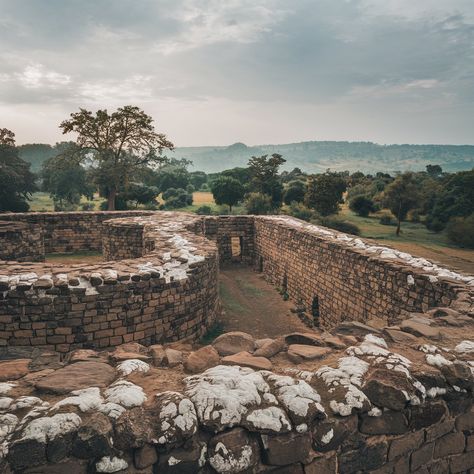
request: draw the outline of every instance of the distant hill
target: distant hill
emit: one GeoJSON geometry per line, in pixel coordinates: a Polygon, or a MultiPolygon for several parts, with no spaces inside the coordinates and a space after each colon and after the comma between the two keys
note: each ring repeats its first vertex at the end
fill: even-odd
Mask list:
{"type": "MultiPolygon", "coordinates": [[[[312,173],[324,171],[329,168],[333,170],[348,170],[352,172],[359,170],[366,173],[381,171],[392,173],[396,171],[415,171],[424,170],[427,164],[440,164],[444,170],[449,172],[472,169],[474,165],[474,145],[381,145],[369,142],[309,141],[289,144],[248,146],[243,143],[238,143],[228,146],[179,147],[167,156],[192,160],[194,165],[191,169],[204,171],[209,173],[239,166],[246,166],[250,157],[266,154],[279,153],[287,160],[283,168],[287,170],[298,167],[304,171],[312,173]]],[[[43,162],[55,153],[51,145],[41,144],[27,144],[19,147],[21,157],[32,164],[32,171],[39,171],[43,162]]]]}
{"type": "Polygon", "coordinates": [[[348,170],[352,172],[359,170],[366,173],[381,171],[389,172],[410,170],[415,171],[424,170],[427,164],[438,164],[442,166],[443,170],[452,172],[474,168],[474,146],[468,145],[381,145],[369,142],[310,141],[290,144],[248,146],[242,143],[238,143],[228,146],[178,147],[171,155],[177,158],[185,158],[193,161],[193,170],[201,170],[207,172],[216,172],[238,166],[245,166],[252,155],[279,153],[287,160],[283,168],[289,170],[297,166],[307,172],[320,172],[329,168],[333,170],[348,170]]]}

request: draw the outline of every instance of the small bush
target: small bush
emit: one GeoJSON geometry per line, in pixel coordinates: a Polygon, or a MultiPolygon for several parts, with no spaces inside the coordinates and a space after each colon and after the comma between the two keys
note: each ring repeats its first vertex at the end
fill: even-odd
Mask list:
{"type": "Polygon", "coordinates": [[[162,199],[166,201],[172,197],[174,197],[178,194],[178,190],[175,188],[168,188],[167,190],[162,193],[162,199]]]}
{"type": "Polygon", "coordinates": [[[359,227],[353,223],[336,218],[332,217],[327,217],[322,219],[322,225],[342,232],[354,235],[360,235],[361,232],[359,227]]]}
{"type": "Polygon", "coordinates": [[[195,189],[194,185],[190,184],[189,183],[186,187],[186,189],[187,193],[192,194],[194,191],[195,193],[195,189]]]}
{"type": "Polygon", "coordinates": [[[267,195],[260,193],[249,193],[245,200],[245,207],[248,214],[262,215],[263,214],[270,214],[272,211],[272,206],[271,197],[267,195]]]}
{"type": "Polygon", "coordinates": [[[87,203],[83,203],[81,206],[82,211],[89,211],[94,210],[94,203],[90,202],[85,202],[87,203]]]}
{"type": "Polygon", "coordinates": [[[474,213],[469,216],[464,218],[459,217],[455,218],[451,218],[447,225],[446,230],[448,238],[453,243],[462,247],[470,248],[474,248],[474,213]]]}
{"type": "Polygon", "coordinates": [[[351,199],[349,203],[349,208],[358,215],[362,217],[367,217],[370,213],[375,212],[375,208],[373,200],[368,197],[364,195],[358,195],[351,199]]]}
{"type": "Polygon", "coordinates": [[[201,215],[211,215],[212,213],[212,209],[211,207],[207,205],[202,205],[204,206],[200,206],[196,211],[196,214],[201,215]]]}
{"type": "Polygon", "coordinates": [[[207,183],[203,183],[200,188],[199,190],[203,192],[208,192],[210,189],[208,184],[207,183]]]}
{"type": "Polygon", "coordinates": [[[290,205],[287,211],[288,214],[299,219],[309,222],[313,217],[314,219],[316,212],[308,208],[301,203],[296,203],[298,202],[293,201],[290,205]]]}
{"type": "Polygon", "coordinates": [[[391,214],[384,213],[386,214],[382,214],[379,220],[379,223],[383,225],[390,225],[395,226],[397,225],[394,219],[391,214]]]}

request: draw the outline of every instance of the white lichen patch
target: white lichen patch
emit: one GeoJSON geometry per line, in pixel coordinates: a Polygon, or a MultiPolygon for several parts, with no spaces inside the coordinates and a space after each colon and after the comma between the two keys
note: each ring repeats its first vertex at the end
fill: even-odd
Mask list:
{"type": "Polygon", "coordinates": [[[178,392],[167,391],[156,395],[158,405],[160,409],[159,414],[159,424],[158,429],[159,433],[158,444],[164,444],[178,441],[183,438],[190,438],[197,430],[198,424],[196,411],[193,403],[178,392]]]}
{"type": "Polygon", "coordinates": [[[174,466],[180,463],[182,461],[172,456],[171,455],[168,459],[168,465],[170,466],[174,466]]]}
{"type": "Polygon", "coordinates": [[[98,411],[113,419],[116,419],[120,417],[120,415],[126,411],[126,409],[122,406],[118,404],[108,402],[110,403],[105,403],[99,407],[98,411]]]}
{"type": "Polygon", "coordinates": [[[438,387],[433,387],[429,389],[428,389],[426,393],[427,397],[432,398],[434,398],[440,395],[443,395],[447,393],[447,389],[446,388],[438,387]]]}
{"type": "Polygon", "coordinates": [[[98,410],[104,401],[100,393],[100,389],[97,387],[89,387],[89,388],[72,391],[71,394],[72,396],[66,398],[58,402],[54,405],[52,409],[55,410],[63,406],[72,405],[76,406],[83,412],[94,410],[98,410]]]}
{"type": "Polygon", "coordinates": [[[206,426],[216,427],[220,430],[240,424],[250,410],[257,408],[261,405],[263,394],[269,392],[270,388],[261,373],[255,372],[251,369],[237,366],[224,366],[220,365],[209,369],[198,375],[185,378],[186,388],[185,393],[195,405],[198,418],[201,423],[206,426]]]}
{"type": "Polygon", "coordinates": [[[102,473],[114,473],[128,468],[128,463],[123,459],[116,457],[110,457],[104,456],[97,462],[95,466],[97,472],[102,473]]]}
{"type": "Polygon", "coordinates": [[[250,426],[258,431],[272,431],[276,433],[283,433],[291,430],[291,424],[285,412],[279,407],[272,406],[265,408],[255,410],[246,417],[246,421],[250,426]]]}
{"type": "Polygon", "coordinates": [[[9,409],[14,400],[12,399],[14,398],[6,397],[0,397],[0,411],[5,411],[9,409]]]}
{"type": "Polygon", "coordinates": [[[423,344],[418,347],[418,350],[427,354],[433,354],[438,353],[440,352],[438,348],[436,346],[429,344],[423,344]]]}
{"type": "Polygon", "coordinates": [[[332,399],[329,403],[330,407],[333,412],[342,416],[348,416],[352,413],[353,409],[361,409],[365,406],[370,408],[370,403],[367,397],[359,388],[362,384],[362,380],[369,367],[368,363],[356,357],[352,356],[339,359],[337,368],[326,366],[321,367],[315,374],[318,378],[322,379],[328,388],[329,395],[342,390],[342,399],[332,399]]]}
{"type": "Polygon", "coordinates": [[[10,407],[10,411],[22,410],[20,409],[31,408],[36,406],[48,408],[49,406],[49,402],[45,401],[38,397],[32,396],[19,396],[10,407]]]}
{"type": "Polygon", "coordinates": [[[452,363],[452,362],[448,360],[443,356],[440,354],[427,354],[426,356],[426,360],[428,364],[436,367],[439,368],[453,364],[452,363]]]}
{"type": "Polygon", "coordinates": [[[463,340],[463,341],[456,345],[455,350],[456,352],[461,353],[474,353],[474,341],[468,340],[463,340]]]}
{"type": "Polygon", "coordinates": [[[0,416],[0,443],[4,441],[9,438],[9,436],[13,433],[19,422],[18,418],[12,414],[5,414],[0,416]]]}
{"type": "Polygon", "coordinates": [[[325,435],[321,436],[321,443],[326,445],[327,444],[333,439],[334,434],[334,430],[332,429],[330,429],[325,435]]]}
{"type": "Polygon", "coordinates": [[[119,364],[116,369],[122,374],[120,375],[126,376],[134,372],[140,372],[147,373],[150,369],[149,364],[143,361],[136,359],[127,359],[119,364]]]}
{"type": "Polygon", "coordinates": [[[117,404],[127,408],[130,408],[142,405],[147,399],[146,395],[141,387],[128,381],[122,380],[118,380],[106,389],[104,393],[106,398],[107,403],[117,404]]]}
{"type": "Polygon", "coordinates": [[[218,442],[214,450],[214,454],[209,457],[210,465],[219,473],[238,473],[251,467],[252,454],[253,454],[251,445],[244,445],[238,454],[235,453],[227,449],[223,443],[218,442]]]}
{"type": "Polygon", "coordinates": [[[370,333],[365,336],[364,340],[369,343],[371,343],[384,348],[388,349],[388,347],[386,341],[381,337],[373,335],[375,334],[370,333]]]}
{"type": "Polygon", "coordinates": [[[310,410],[315,414],[318,413],[323,414],[326,412],[320,403],[322,399],[316,390],[303,380],[296,380],[287,376],[282,376],[270,373],[266,373],[266,378],[275,388],[275,394],[277,399],[288,412],[293,419],[305,418],[310,410]]]}
{"type": "Polygon", "coordinates": [[[0,394],[1,396],[6,395],[16,386],[16,384],[11,382],[1,382],[0,385],[0,394]]]}
{"type": "Polygon", "coordinates": [[[43,417],[35,419],[28,424],[23,430],[21,436],[21,440],[27,440],[32,439],[42,443],[46,443],[49,441],[54,439],[59,436],[64,435],[70,432],[77,430],[81,423],[81,419],[77,414],[71,413],[62,413],[51,416],[53,417],[43,417]]]}

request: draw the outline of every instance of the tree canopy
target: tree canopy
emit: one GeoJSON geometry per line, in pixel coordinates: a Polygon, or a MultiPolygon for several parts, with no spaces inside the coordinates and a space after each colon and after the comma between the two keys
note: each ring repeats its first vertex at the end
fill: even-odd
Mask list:
{"type": "Polygon", "coordinates": [[[162,154],[164,149],[174,149],[173,143],[167,139],[165,134],[156,132],[153,123],[153,119],[138,107],[132,106],[125,106],[110,114],[107,110],[98,110],[95,114],[82,108],[77,112],[71,114],[71,118],[62,122],[60,126],[64,134],[73,132],[77,134],[76,143],[80,149],[91,153],[97,165],[98,175],[103,177],[100,181],[104,184],[104,176],[107,177],[105,190],[107,194],[109,210],[115,210],[115,197],[118,191],[129,182],[132,174],[142,167],[156,165],[163,161],[162,154]]]}
{"type": "Polygon", "coordinates": [[[314,209],[322,216],[326,216],[337,213],[339,210],[339,204],[342,203],[344,193],[346,189],[346,182],[344,178],[337,173],[327,171],[326,173],[311,176],[308,181],[307,190],[305,197],[305,203],[307,207],[314,209]]]}
{"type": "Polygon", "coordinates": [[[244,196],[245,190],[242,184],[235,178],[228,176],[222,176],[211,183],[211,189],[215,202],[220,205],[228,205],[231,213],[232,207],[242,200],[244,196]]]}

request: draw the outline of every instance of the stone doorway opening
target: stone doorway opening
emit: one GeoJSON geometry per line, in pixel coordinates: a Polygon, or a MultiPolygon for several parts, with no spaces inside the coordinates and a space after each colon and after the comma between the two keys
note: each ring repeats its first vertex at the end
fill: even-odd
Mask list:
{"type": "Polygon", "coordinates": [[[312,303],[311,310],[312,315],[315,328],[316,327],[320,327],[320,309],[319,300],[318,296],[314,296],[312,303]]]}
{"type": "Polygon", "coordinates": [[[232,236],[231,239],[231,253],[232,261],[240,262],[242,259],[242,246],[243,240],[242,236],[232,236]]]}

